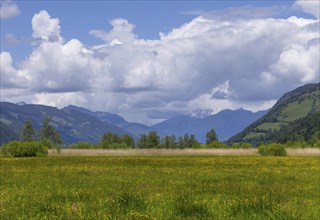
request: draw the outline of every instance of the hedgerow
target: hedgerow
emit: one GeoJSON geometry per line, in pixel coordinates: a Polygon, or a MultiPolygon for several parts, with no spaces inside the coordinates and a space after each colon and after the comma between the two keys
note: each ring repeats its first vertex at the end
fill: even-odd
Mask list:
{"type": "Polygon", "coordinates": [[[48,154],[47,146],[41,142],[33,141],[29,142],[25,141],[26,142],[18,141],[11,141],[1,147],[1,149],[2,153],[6,156],[21,157],[29,157],[44,156],[48,154]]]}

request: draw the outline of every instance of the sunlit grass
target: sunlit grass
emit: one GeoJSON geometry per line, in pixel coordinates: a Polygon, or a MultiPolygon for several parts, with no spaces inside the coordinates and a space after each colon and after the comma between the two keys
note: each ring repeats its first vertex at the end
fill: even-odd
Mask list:
{"type": "Polygon", "coordinates": [[[306,117],[313,105],[313,100],[311,99],[306,99],[301,102],[301,103],[298,101],[290,103],[287,106],[287,108],[281,112],[281,117],[280,115],[277,119],[282,122],[291,122],[297,119],[301,118],[306,117]]]}
{"type": "Polygon", "coordinates": [[[248,157],[177,156],[165,157],[117,157],[112,157],[57,157],[35,158],[0,158],[1,167],[0,196],[0,219],[318,219],[320,200],[320,157],[284,157],[280,158],[248,157]]]}
{"type": "Polygon", "coordinates": [[[281,126],[284,125],[288,125],[288,123],[280,122],[266,122],[262,124],[261,123],[258,127],[257,125],[257,129],[267,132],[270,128],[272,131],[276,131],[280,130],[281,126]]]}

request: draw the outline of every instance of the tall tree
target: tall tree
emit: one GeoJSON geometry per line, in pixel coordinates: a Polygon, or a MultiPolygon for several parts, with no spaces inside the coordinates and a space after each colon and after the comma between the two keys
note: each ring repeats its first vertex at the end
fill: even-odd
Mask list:
{"type": "Polygon", "coordinates": [[[218,138],[216,132],[215,133],[214,129],[212,129],[206,133],[206,144],[209,144],[213,142],[214,141],[218,141],[218,138]]]}
{"type": "Polygon", "coordinates": [[[138,142],[138,147],[143,148],[147,148],[148,144],[148,138],[146,134],[145,134],[141,135],[141,136],[138,142]]]}
{"type": "Polygon", "coordinates": [[[39,134],[40,140],[48,140],[52,142],[54,144],[59,145],[63,144],[63,142],[61,138],[60,133],[50,124],[51,120],[51,117],[48,116],[43,119],[43,127],[40,129],[39,134]]]}
{"type": "Polygon", "coordinates": [[[30,120],[27,120],[24,125],[22,132],[21,139],[21,141],[25,141],[30,142],[35,140],[35,132],[33,128],[30,120]]]}
{"type": "Polygon", "coordinates": [[[160,138],[157,134],[156,131],[152,131],[150,132],[149,133],[147,137],[148,147],[148,148],[152,148],[157,147],[160,143],[160,138]]]}
{"type": "Polygon", "coordinates": [[[164,148],[175,148],[177,144],[176,142],[176,138],[173,134],[172,136],[166,136],[162,138],[161,143],[164,148]]]}
{"type": "Polygon", "coordinates": [[[130,135],[126,134],[125,133],[122,137],[122,142],[124,143],[129,147],[134,147],[134,140],[130,135]]]}
{"type": "Polygon", "coordinates": [[[120,144],[122,142],[121,137],[120,137],[117,135],[110,132],[103,134],[102,138],[101,139],[101,143],[104,147],[108,148],[107,147],[113,144],[120,144]]]}

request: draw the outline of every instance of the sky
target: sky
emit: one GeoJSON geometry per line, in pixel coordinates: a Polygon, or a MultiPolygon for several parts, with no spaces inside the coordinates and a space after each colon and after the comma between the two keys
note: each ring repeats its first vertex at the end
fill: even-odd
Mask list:
{"type": "Polygon", "coordinates": [[[1,0],[1,54],[0,58],[1,94],[1,101],[20,102],[49,105],[60,108],[70,105],[76,105],[95,111],[103,111],[119,114],[129,121],[144,123],[150,125],[181,114],[187,114],[196,109],[209,109],[216,113],[222,110],[243,108],[254,111],[269,109],[286,92],[304,84],[319,82],[319,0],[275,1],[89,1],[82,0],[78,1],[17,1],[1,0]]]}

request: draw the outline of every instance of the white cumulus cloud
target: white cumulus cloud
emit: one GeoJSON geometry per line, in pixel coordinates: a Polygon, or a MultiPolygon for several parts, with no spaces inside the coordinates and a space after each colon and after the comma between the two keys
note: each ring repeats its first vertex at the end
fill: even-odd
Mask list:
{"type": "Polygon", "coordinates": [[[3,20],[7,19],[20,15],[20,11],[17,5],[17,4],[12,1],[8,0],[1,0],[0,5],[0,19],[3,20]]]}
{"type": "Polygon", "coordinates": [[[43,10],[33,16],[32,21],[32,26],[33,32],[32,37],[46,41],[62,41],[62,39],[60,35],[60,23],[59,19],[55,18],[51,18],[47,11],[43,10]]]}
{"type": "Polygon", "coordinates": [[[317,18],[320,18],[320,1],[318,0],[296,0],[295,5],[301,7],[302,10],[307,13],[311,14],[317,18]]]}
{"type": "Polygon", "coordinates": [[[237,108],[242,107],[257,110],[270,107],[282,94],[302,84],[319,81],[319,20],[293,17],[283,18],[260,17],[233,18],[236,15],[220,17],[207,13],[194,19],[189,22],[166,33],[161,33],[158,40],[139,39],[134,32],[134,25],[125,19],[115,19],[111,21],[112,30],[93,30],[89,32],[102,40],[102,44],[89,47],[77,39],[63,42],[60,32],[59,19],[53,18],[45,11],[41,11],[32,18],[33,37],[40,40],[26,60],[18,67],[14,67],[10,53],[2,53],[1,71],[4,82],[1,86],[11,90],[11,97],[7,96],[7,100],[17,100],[19,96],[25,98],[26,91],[12,91],[21,84],[28,88],[29,100],[35,103],[47,104],[61,107],[71,104],[79,105],[95,110],[109,111],[123,115],[129,120],[150,123],[159,121],[177,114],[186,113],[197,108],[213,109],[217,112],[225,108],[237,108]]]}
{"type": "Polygon", "coordinates": [[[0,55],[0,63],[1,83],[1,87],[4,88],[9,88],[13,87],[20,88],[26,87],[28,84],[28,78],[26,74],[24,69],[20,70],[15,69],[12,64],[13,62],[12,58],[10,53],[6,52],[1,52],[0,55]]]}
{"type": "Polygon", "coordinates": [[[118,44],[127,43],[131,43],[135,40],[135,36],[132,30],[136,27],[134,25],[129,23],[127,19],[117,18],[119,19],[114,19],[109,23],[111,24],[113,28],[110,32],[106,32],[103,30],[91,30],[90,33],[91,34],[96,37],[101,39],[106,42],[107,42],[112,46],[118,44]]]}

